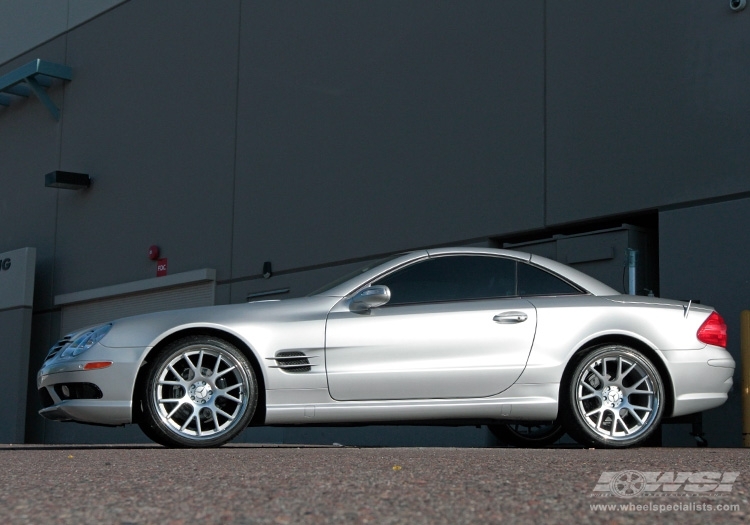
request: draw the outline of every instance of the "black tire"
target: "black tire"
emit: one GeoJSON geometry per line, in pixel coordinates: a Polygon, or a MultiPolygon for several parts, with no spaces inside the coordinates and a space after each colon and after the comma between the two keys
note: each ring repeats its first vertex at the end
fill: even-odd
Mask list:
{"type": "Polygon", "coordinates": [[[158,444],[162,444],[163,439],[162,435],[152,428],[148,421],[145,403],[144,399],[138,399],[136,402],[137,418],[136,420],[141,430],[148,439],[158,444]]]}
{"type": "Polygon", "coordinates": [[[664,384],[657,369],[645,355],[639,351],[623,345],[606,345],[591,350],[579,360],[561,390],[561,409],[562,423],[570,435],[582,445],[605,448],[623,448],[640,445],[647,440],[658,427],[662,418],[666,399],[664,384]]]}
{"type": "Polygon", "coordinates": [[[557,421],[550,421],[546,422],[520,422],[504,424],[499,424],[487,425],[490,431],[500,442],[520,448],[538,448],[550,446],[556,442],[565,434],[565,430],[561,424],[557,421]]]}
{"type": "Polygon", "coordinates": [[[143,407],[138,422],[145,435],[156,442],[168,447],[217,447],[229,442],[247,427],[255,411],[258,400],[258,387],[253,369],[245,355],[234,346],[221,339],[205,336],[190,336],[174,342],[165,347],[150,365],[137,402],[143,407]]]}

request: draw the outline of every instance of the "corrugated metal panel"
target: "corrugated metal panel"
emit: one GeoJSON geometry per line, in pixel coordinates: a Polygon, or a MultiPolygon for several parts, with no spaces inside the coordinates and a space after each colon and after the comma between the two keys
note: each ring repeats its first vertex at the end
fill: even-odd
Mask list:
{"type": "Polygon", "coordinates": [[[141,314],[174,309],[207,306],[215,304],[215,280],[194,284],[159,290],[101,299],[67,305],[62,307],[62,320],[61,333],[66,334],[74,330],[87,326],[105,322],[124,317],[141,314]]]}

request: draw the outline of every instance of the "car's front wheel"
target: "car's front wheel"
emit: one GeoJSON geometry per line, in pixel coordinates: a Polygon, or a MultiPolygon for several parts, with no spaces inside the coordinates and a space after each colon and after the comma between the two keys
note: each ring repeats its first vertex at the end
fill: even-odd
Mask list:
{"type": "Polygon", "coordinates": [[[656,368],[644,354],[632,348],[621,345],[607,345],[592,350],[581,359],[569,377],[567,388],[561,393],[563,424],[570,435],[580,443],[589,446],[621,448],[642,444],[657,428],[663,415],[665,400],[664,384],[656,368]]]}
{"type": "Polygon", "coordinates": [[[243,353],[232,345],[218,338],[202,336],[190,336],[174,342],[165,347],[150,366],[143,384],[140,401],[143,413],[139,419],[139,424],[146,435],[162,445],[174,447],[212,447],[219,446],[233,439],[248,425],[256,408],[258,397],[258,386],[252,367],[243,353]]]}

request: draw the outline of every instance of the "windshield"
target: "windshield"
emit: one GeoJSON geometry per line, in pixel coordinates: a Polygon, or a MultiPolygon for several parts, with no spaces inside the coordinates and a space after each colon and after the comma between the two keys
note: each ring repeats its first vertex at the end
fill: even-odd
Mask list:
{"type": "Polygon", "coordinates": [[[386,263],[403,255],[403,253],[398,253],[376,261],[368,263],[367,265],[356,270],[348,273],[341,277],[308,294],[308,296],[312,296],[322,294],[343,283],[382,264],[386,263]]]}

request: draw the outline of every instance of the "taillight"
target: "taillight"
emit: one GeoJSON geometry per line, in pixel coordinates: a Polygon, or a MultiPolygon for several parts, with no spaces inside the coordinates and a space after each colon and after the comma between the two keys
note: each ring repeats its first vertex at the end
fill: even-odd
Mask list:
{"type": "Polygon", "coordinates": [[[704,322],[698,330],[696,335],[699,340],[704,343],[721,347],[726,348],[727,344],[727,326],[723,318],[718,313],[714,311],[710,315],[704,322]]]}

